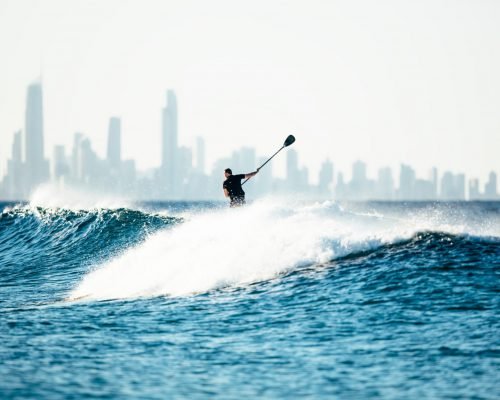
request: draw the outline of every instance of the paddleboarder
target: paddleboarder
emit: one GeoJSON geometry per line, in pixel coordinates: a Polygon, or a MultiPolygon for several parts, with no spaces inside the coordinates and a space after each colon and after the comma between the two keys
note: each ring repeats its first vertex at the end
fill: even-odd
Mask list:
{"type": "Polygon", "coordinates": [[[286,139],[282,147],[277,151],[255,171],[250,173],[245,174],[233,175],[230,168],[225,169],[224,174],[226,179],[223,183],[223,189],[225,197],[230,197],[230,207],[237,207],[245,204],[245,193],[242,188],[242,185],[255,175],[282,150],[286,147],[289,146],[295,142],[295,138],[293,135],[289,135],[286,139]],[[241,182],[242,178],[246,181],[241,182]]]}
{"type": "Polygon", "coordinates": [[[225,197],[230,197],[230,207],[237,207],[245,204],[245,193],[242,188],[241,179],[249,179],[254,176],[259,172],[259,168],[255,171],[250,173],[244,174],[232,175],[232,169],[228,168],[224,170],[224,175],[226,179],[223,183],[223,189],[225,197]]]}

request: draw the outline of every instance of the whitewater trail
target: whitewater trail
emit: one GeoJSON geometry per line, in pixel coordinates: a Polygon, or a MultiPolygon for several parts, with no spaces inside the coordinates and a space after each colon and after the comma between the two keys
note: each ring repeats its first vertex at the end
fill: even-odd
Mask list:
{"type": "Polygon", "coordinates": [[[270,279],[280,274],[301,266],[327,263],[340,257],[408,239],[418,232],[427,231],[438,231],[456,234],[485,234],[480,226],[475,230],[465,224],[450,224],[440,215],[425,214],[420,216],[386,217],[377,214],[349,212],[331,202],[302,205],[298,204],[283,206],[282,202],[266,199],[240,209],[226,209],[192,214],[186,218],[184,223],[152,235],[142,243],[126,250],[117,257],[94,267],[83,278],[69,294],[68,300],[84,299],[89,300],[120,299],[166,295],[179,296],[201,293],[221,287],[246,284],[270,279]]]}

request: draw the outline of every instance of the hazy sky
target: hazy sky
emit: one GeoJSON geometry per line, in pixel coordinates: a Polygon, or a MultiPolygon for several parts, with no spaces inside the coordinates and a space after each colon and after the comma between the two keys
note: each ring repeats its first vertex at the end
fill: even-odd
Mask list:
{"type": "MultiPolygon", "coordinates": [[[[500,171],[500,0],[452,0],[234,1],[144,1],[0,0],[0,173],[4,173],[15,130],[23,129],[27,85],[42,76],[44,91],[46,156],[52,158],[54,144],[64,144],[69,152],[75,130],[89,136],[98,155],[105,156],[109,116],[122,117],[122,156],[136,159],[139,169],[155,167],[160,163],[161,112],[168,87],[177,91],[179,110],[179,144],[194,147],[196,135],[206,137],[207,165],[243,146],[256,147],[260,155],[271,155],[291,132],[296,136],[300,161],[316,176],[320,163],[328,156],[337,169],[350,170],[351,163],[359,158],[369,163],[369,174],[375,176],[377,168],[387,165],[397,168],[402,161],[414,166],[421,177],[433,166],[484,178],[490,170],[500,171]]],[[[275,162],[275,171],[281,172],[285,156],[275,162]]]]}

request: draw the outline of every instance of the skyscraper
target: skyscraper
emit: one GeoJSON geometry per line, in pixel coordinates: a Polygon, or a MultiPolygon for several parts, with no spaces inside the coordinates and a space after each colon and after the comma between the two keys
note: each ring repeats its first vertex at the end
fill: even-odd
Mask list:
{"type": "Polygon", "coordinates": [[[177,170],[178,135],[177,112],[177,101],[175,93],[173,90],[167,90],[167,103],[165,107],[162,111],[162,161],[160,171],[160,185],[162,185],[159,192],[164,193],[168,196],[175,196],[178,182],[176,178],[177,170]]]}
{"type": "Polygon", "coordinates": [[[497,176],[495,172],[491,171],[489,175],[489,177],[488,181],[485,186],[485,194],[484,192],[485,199],[491,200],[495,200],[498,196],[497,191],[497,176]]]}
{"type": "Polygon", "coordinates": [[[118,174],[120,170],[121,158],[121,122],[120,118],[112,117],[109,121],[108,136],[107,159],[109,165],[113,173],[118,174]]]}
{"type": "Polygon", "coordinates": [[[42,87],[40,83],[34,83],[28,86],[27,95],[27,99],[25,119],[25,153],[26,163],[27,183],[29,191],[36,187],[37,185],[46,181],[49,179],[49,165],[48,160],[44,159],[43,116],[43,108],[42,87]]]}
{"type": "Polygon", "coordinates": [[[474,178],[469,180],[469,200],[477,200],[481,198],[481,196],[479,188],[479,180],[476,178],[474,178]]]}
{"type": "Polygon", "coordinates": [[[56,181],[60,181],[64,179],[68,175],[69,171],[68,163],[67,163],[64,146],[60,145],[54,146],[54,157],[53,161],[54,165],[54,177],[56,181]]]}
{"type": "Polygon", "coordinates": [[[399,200],[411,200],[415,198],[415,191],[416,175],[414,169],[408,165],[401,164],[400,174],[399,195],[399,200]]]}
{"type": "Polygon", "coordinates": [[[298,156],[297,152],[293,149],[289,149],[286,154],[286,187],[290,190],[295,190],[300,184],[300,176],[298,164],[298,156]]]}
{"type": "Polygon", "coordinates": [[[83,139],[83,134],[78,132],[77,131],[74,135],[72,154],[71,161],[71,170],[72,180],[75,182],[81,182],[83,179],[83,166],[81,150],[81,143],[83,139]]]}
{"type": "Polygon", "coordinates": [[[331,195],[332,191],[333,177],[334,172],[333,169],[333,165],[331,161],[327,159],[322,163],[321,168],[319,174],[319,181],[318,186],[320,195],[324,195],[327,196],[331,195]]]}
{"type": "Polygon", "coordinates": [[[347,196],[347,186],[344,181],[344,177],[342,172],[339,172],[337,175],[335,190],[335,198],[338,200],[342,200],[346,198],[347,196]]]}
{"type": "Polygon", "coordinates": [[[205,171],[205,142],[203,138],[201,137],[197,137],[196,142],[196,166],[197,172],[201,173],[202,175],[205,171]]]}
{"type": "Polygon", "coordinates": [[[12,154],[11,158],[7,163],[7,173],[4,179],[5,193],[6,198],[18,200],[24,199],[26,195],[25,170],[22,160],[22,144],[21,131],[19,131],[14,134],[14,139],[12,147],[12,154]]]}
{"type": "MultiPolygon", "coordinates": [[[[269,195],[271,193],[273,184],[272,169],[272,163],[268,163],[264,168],[260,170],[258,175],[253,183],[255,190],[255,194],[265,195],[269,195]]],[[[257,164],[260,165],[264,164],[267,161],[268,157],[261,157],[257,160],[257,164]]]]}
{"type": "Polygon", "coordinates": [[[352,168],[352,180],[356,182],[364,183],[365,182],[367,178],[366,169],[366,164],[359,160],[355,162],[354,161],[352,168]]]}
{"type": "Polygon", "coordinates": [[[432,199],[435,200],[438,198],[438,171],[436,167],[431,168],[430,177],[432,184],[432,199]]]}
{"type": "Polygon", "coordinates": [[[465,200],[465,174],[461,173],[460,173],[455,176],[455,181],[456,199],[461,201],[465,200]]]}
{"type": "Polygon", "coordinates": [[[176,179],[177,183],[176,188],[176,194],[181,195],[185,194],[185,189],[188,184],[192,169],[192,151],[189,147],[182,146],[178,148],[177,161],[177,175],[176,179]]]}
{"type": "Polygon", "coordinates": [[[352,199],[361,200],[365,200],[369,198],[371,194],[370,195],[371,186],[369,181],[367,177],[367,171],[366,164],[359,160],[354,162],[352,166],[352,178],[349,184],[349,191],[348,196],[352,199]]]}
{"type": "Polygon", "coordinates": [[[18,162],[22,162],[22,144],[21,131],[19,131],[14,134],[14,139],[12,147],[12,161],[18,162]]]}
{"type": "Polygon", "coordinates": [[[247,147],[243,147],[238,151],[236,156],[237,160],[237,167],[235,167],[235,170],[239,170],[243,173],[254,171],[257,167],[256,162],[256,152],[254,148],[247,147]]]}
{"type": "Polygon", "coordinates": [[[441,182],[440,199],[448,201],[465,200],[465,174],[454,174],[448,171],[446,171],[443,175],[441,182]]]}
{"type": "Polygon", "coordinates": [[[99,161],[97,156],[93,150],[91,144],[90,139],[84,137],[80,144],[80,150],[82,165],[82,174],[83,182],[91,185],[95,185],[98,180],[102,175],[100,172],[98,167],[99,161]]]}
{"type": "Polygon", "coordinates": [[[376,194],[375,198],[378,200],[393,200],[394,196],[394,181],[391,168],[389,167],[384,167],[378,170],[378,177],[376,194]]]}

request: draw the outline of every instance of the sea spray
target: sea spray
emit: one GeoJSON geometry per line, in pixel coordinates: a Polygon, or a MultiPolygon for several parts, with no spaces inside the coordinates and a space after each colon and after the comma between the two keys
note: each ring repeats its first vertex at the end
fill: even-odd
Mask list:
{"type": "Polygon", "coordinates": [[[76,210],[93,209],[103,209],[101,208],[112,209],[130,207],[134,204],[130,201],[112,194],[103,193],[102,191],[82,190],[76,187],[68,186],[63,186],[53,183],[48,183],[38,186],[30,196],[29,205],[47,208],[60,208],[76,210]]]}
{"type": "Polygon", "coordinates": [[[183,223],[171,229],[158,232],[139,245],[131,247],[119,256],[92,268],[69,295],[68,299],[110,299],[144,297],[164,295],[178,296],[199,293],[226,286],[239,285],[270,279],[282,273],[302,266],[328,263],[340,257],[377,248],[385,244],[395,243],[412,237],[416,232],[444,230],[456,234],[463,233],[464,226],[448,224],[440,218],[430,218],[427,210],[426,218],[395,216],[386,217],[375,214],[347,211],[332,202],[305,204],[286,204],[268,199],[239,209],[217,210],[194,214],[183,223]]]}

